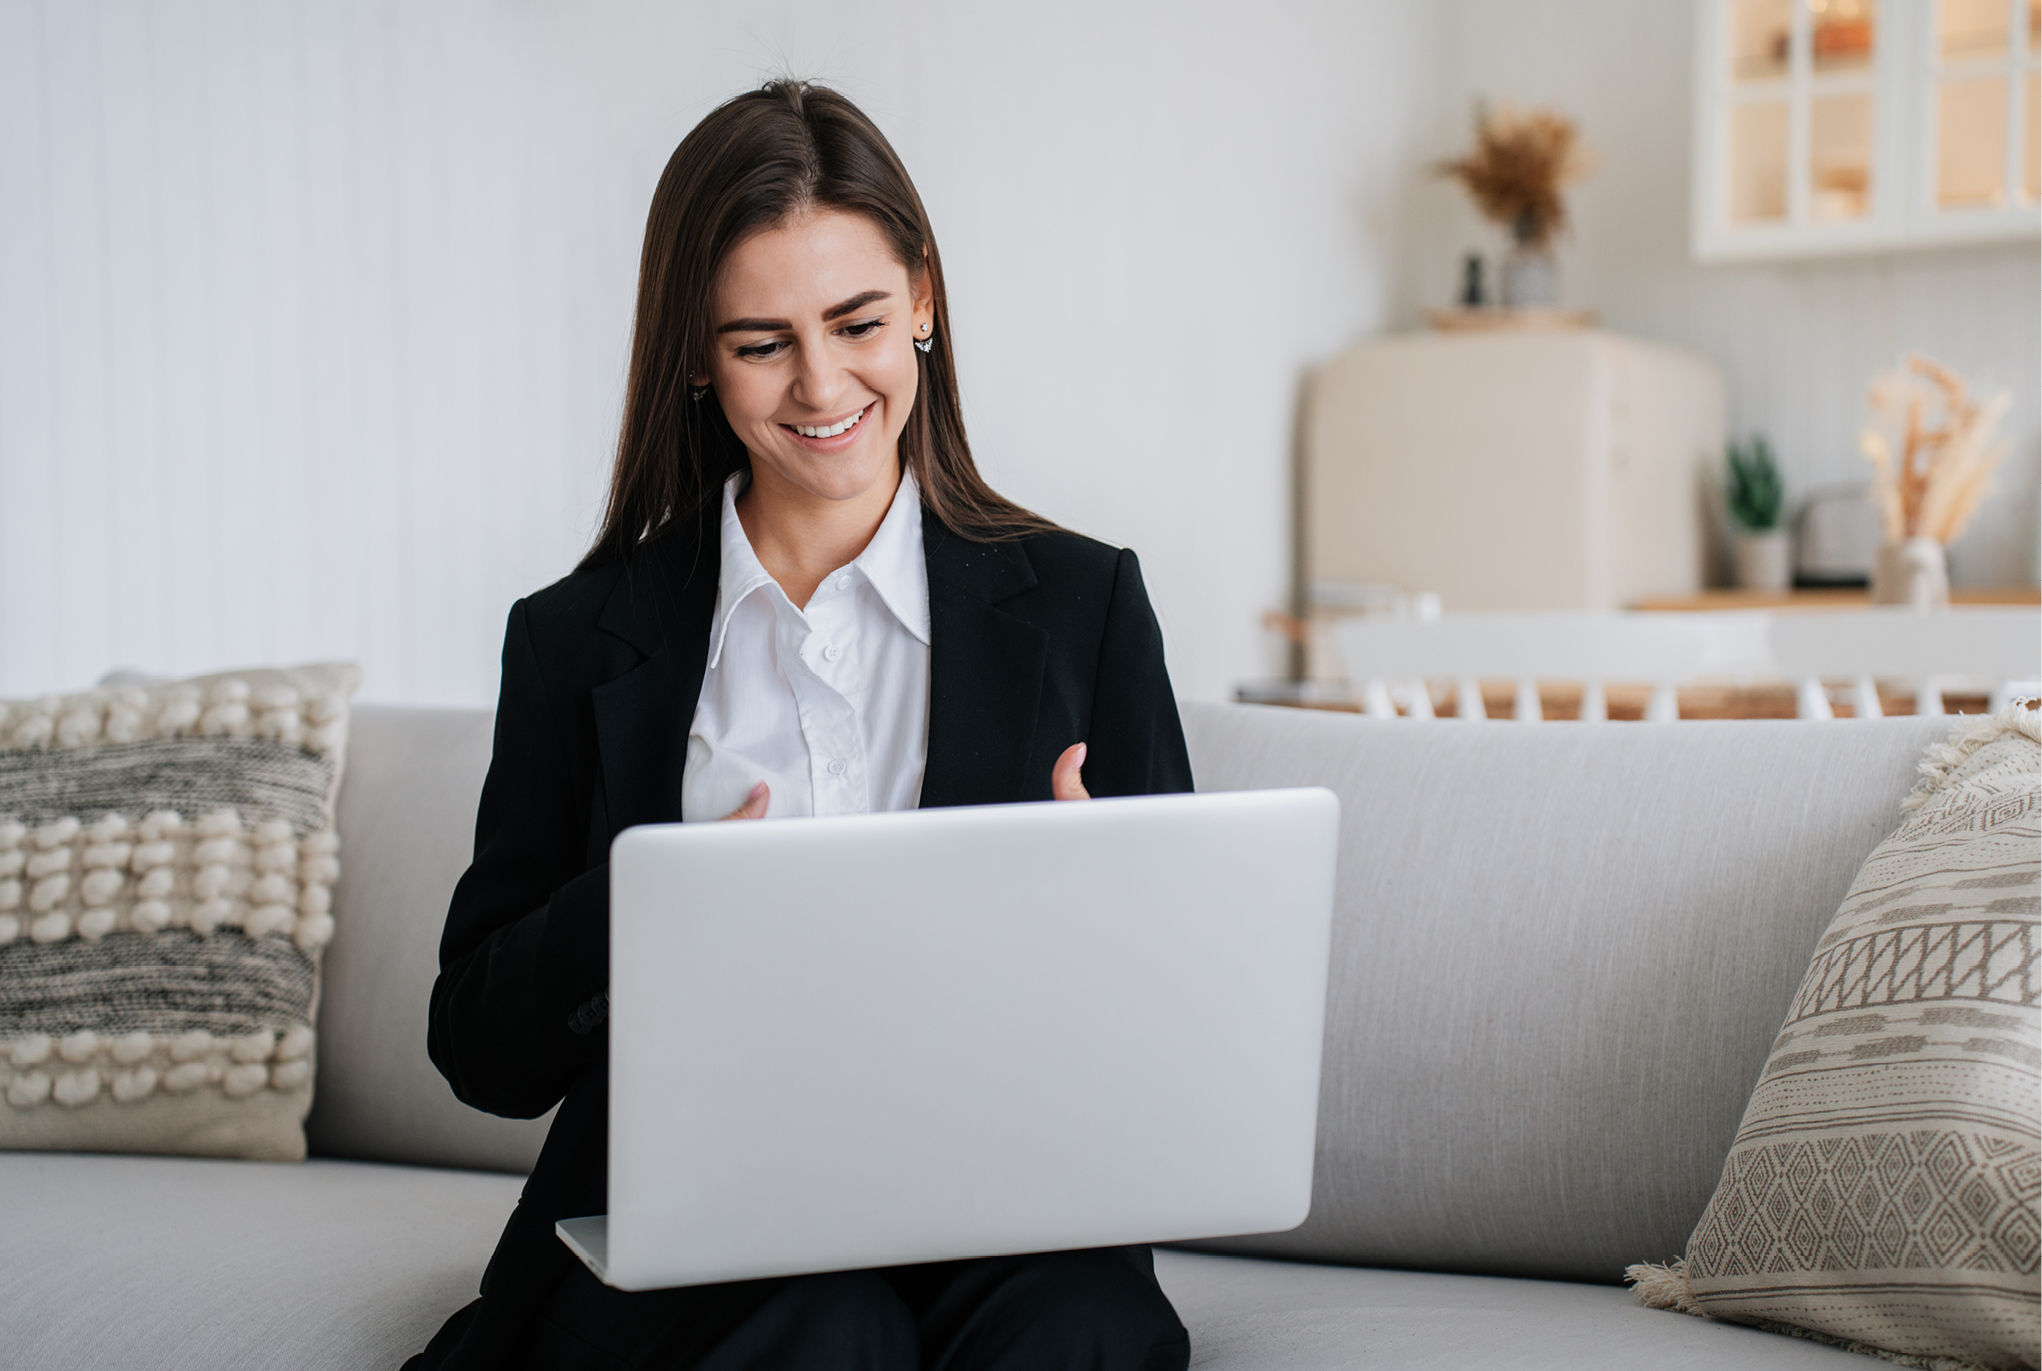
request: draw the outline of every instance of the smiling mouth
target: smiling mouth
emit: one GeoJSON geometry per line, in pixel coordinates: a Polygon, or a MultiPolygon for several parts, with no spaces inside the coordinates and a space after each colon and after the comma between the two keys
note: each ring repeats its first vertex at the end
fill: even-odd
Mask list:
{"type": "Polygon", "coordinates": [[[870,411],[870,404],[835,424],[821,426],[788,424],[781,425],[800,436],[816,439],[825,439],[839,436],[855,428],[870,411]]]}

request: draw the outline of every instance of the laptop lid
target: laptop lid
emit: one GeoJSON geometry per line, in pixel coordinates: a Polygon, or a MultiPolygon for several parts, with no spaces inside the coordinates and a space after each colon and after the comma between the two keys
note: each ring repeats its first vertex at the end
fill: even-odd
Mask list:
{"type": "Polygon", "coordinates": [[[1331,791],[1305,789],[960,808],[817,820],[644,826],[620,834],[612,849],[608,1216],[565,1222],[561,1235],[606,1283],[628,1290],[969,1257],[1280,1230],[1300,1224],[1309,1210],[1338,813],[1331,791]]]}

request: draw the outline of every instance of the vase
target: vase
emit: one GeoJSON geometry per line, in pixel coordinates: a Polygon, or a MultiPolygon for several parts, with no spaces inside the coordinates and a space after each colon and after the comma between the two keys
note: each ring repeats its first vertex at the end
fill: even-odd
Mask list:
{"type": "Polygon", "coordinates": [[[1556,259],[1546,247],[1518,244],[1506,255],[1502,262],[1500,290],[1502,306],[1507,309],[1545,309],[1557,307],[1559,300],[1559,274],[1556,259]]]}
{"type": "Polygon", "coordinates": [[[1886,544],[1879,550],[1871,580],[1871,601],[1876,604],[1906,605],[1918,608],[1947,606],[1950,600],[1946,549],[1934,539],[1926,536],[1915,536],[1900,542],[1886,544]]]}
{"type": "Polygon", "coordinates": [[[1783,592],[1790,588],[1792,577],[1791,542],[1785,529],[1741,530],[1735,543],[1734,558],[1736,584],[1742,589],[1769,592],[1783,592]]]}

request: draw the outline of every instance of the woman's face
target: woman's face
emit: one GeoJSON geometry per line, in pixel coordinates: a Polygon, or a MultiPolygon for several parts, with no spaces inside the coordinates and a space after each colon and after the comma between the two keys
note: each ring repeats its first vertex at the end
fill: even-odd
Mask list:
{"type": "Polygon", "coordinates": [[[713,292],[714,335],[707,377],[732,427],[750,453],[760,487],[786,485],[821,500],[839,501],[892,492],[898,477],[897,444],[915,400],[918,376],[913,344],[933,318],[932,304],[893,255],[882,232],[863,216],[824,210],[746,238],[724,261],[713,292]]]}

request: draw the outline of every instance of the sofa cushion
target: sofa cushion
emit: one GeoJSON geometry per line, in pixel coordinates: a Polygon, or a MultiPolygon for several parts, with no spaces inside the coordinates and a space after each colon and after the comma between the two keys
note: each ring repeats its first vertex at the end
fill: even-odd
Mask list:
{"type": "Polygon", "coordinates": [[[2037,1364],[2038,1196],[2042,1191],[2036,1108],[2042,1087],[2036,960],[2042,815],[2042,720],[2019,706],[1990,721],[1963,723],[1953,743],[1933,749],[1908,815],[1868,859],[1822,940],[1771,1051],[1714,1195],[1688,1246],[1684,1273],[1693,1306],[1715,1317],[1789,1323],[1901,1353],[2005,1368],[2037,1364]]]}
{"type": "Polygon", "coordinates": [[[1341,796],[1343,817],[1312,1215],[1293,1233],[1228,1242],[1229,1250],[1385,1266],[1612,1281],[1641,1257],[1678,1255],[1710,1197],[1754,1083],[1816,943],[1868,852],[1890,831],[1922,750],[1948,726],[1936,719],[1522,725],[1369,720],[1301,711],[1187,704],[1183,716],[1200,789],[1326,784],[1341,796]]]}
{"type": "Polygon", "coordinates": [[[334,897],[339,931],[327,952],[316,1097],[305,1131],[314,1155],[519,1172],[529,1172],[551,1119],[511,1120],[487,1116],[457,1101],[426,1053],[428,1004],[437,969],[439,940],[454,887],[469,862],[480,789],[491,755],[493,715],[486,711],[361,705],[354,712],[347,773],[338,801],[338,821],[349,855],[334,897]]]}
{"type": "Polygon", "coordinates": [[[1207,1371],[1344,1371],[1359,1367],[1396,1367],[1403,1371],[1462,1371],[1477,1367],[1506,1367],[1516,1371],[1577,1371],[1581,1368],[1630,1367],[1667,1371],[1737,1368],[1741,1371],[1850,1371],[1880,1365],[1835,1348],[1640,1308],[1619,1288],[1563,1282],[1339,1267],[1161,1250],[1156,1253],[1157,1277],[1192,1335],[1192,1366],[1207,1371]]]}
{"type": "Polygon", "coordinates": [[[17,1153],[0,1155],[0,1190],[7,1218],[6,1300],[0,1302],[0,1363],[46,1371],[150,1371],[205,1367],[236,1371],[347,1371],[395,1367],[422,1347],[450,1313],[469,1301],[520,1188],[516,1177],[315,1160],[293,1166],[237,1161],[17,1153]]]}
{"type": "Polygon", "coordinates": [[[0,1094],[0,1147],[173,1153],[294,1160],[304,1156],[321,951],[334,933],[330,890],[338,871],[333,808],[347,740],[347,698],[360,676],[351,664],[323,664],[109,688],[0,706],[0,1094]]]}

